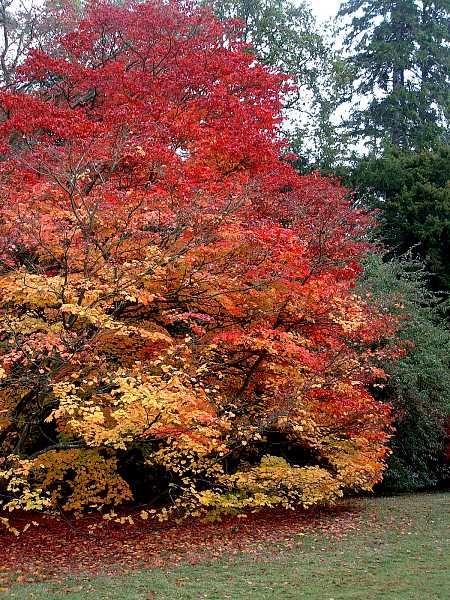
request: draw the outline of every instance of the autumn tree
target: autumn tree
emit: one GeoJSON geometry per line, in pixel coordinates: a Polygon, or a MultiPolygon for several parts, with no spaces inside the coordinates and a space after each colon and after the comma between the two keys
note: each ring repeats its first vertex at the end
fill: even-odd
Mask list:
{"type": "Polygon", "coordinates": [[[369,490],[380,480],[387,450],[389,408],[368,394],[367,385],[384,376],[376,362],[386,354],[381,341],[394,330],[396,322],[354,290],[365,249],[366,213],[352,209],[340,183],[314,175],[300,177],[286,160],[279,130],[283,78],[255,62],[232,27],[217,21],[210,12],[184,2],[108,4],[89,4],[82,20],[59,40],[52,55],[33,49],[19,74],[29,93],[3,91],[0,96],[2,110],[0,184],[3,201],[0,210],[0,431],[2,500],[4,508],[80,510],[118,506],[135,499],[144,502],[163,519],[170,513],[213,516],[274,505],[290,506],[332,502],[348,489],[369,490]]]}

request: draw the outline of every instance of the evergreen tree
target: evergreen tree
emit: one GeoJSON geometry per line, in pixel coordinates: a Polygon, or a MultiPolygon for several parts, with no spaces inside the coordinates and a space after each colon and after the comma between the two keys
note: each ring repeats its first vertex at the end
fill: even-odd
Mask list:
{"type": "Polygon", "coordinates": [[[400,255],[412,249],[413,254],[424,260],[430,273],[429,277],[432,287],[439,292],[450,292],[450,146],[443,146],[433,151],[423,151],[415,153],[393,149],[387,150],[383,158],[369,157],[358,162],[348,183],[355,189],[360,201],[378,210],[379,227],[377,233],[394,254],[400,255]]]}
{"type": "Polygon", "coordinates": [[[345,44],[350,53],[349,61],[354,70],[354,95],[359,99],[352,112],[348,125],[353,135],[368,140],[374,150],[379,149],[384,140],[395,146],[414,150],[432,148],[436,140],[445,141],[448,136],[447,128],[450,106],[450,0],[348,0],[342,4],[338,16],[342,21],[342,27],[346,32],[345,44]]]}
{"type": "Polygon", "coordinates": [[[449,367],[450,333],[440,311],[439,299],[427,289],[425,271],[420,263],[408,255],[385,262],[381,256],[372,255],[367,262],[360,289],[368,292],[375,303],[380,303],[387,312],[400,318],[402,325],[398,333],[401,343],[406,343],[407,353],[395,361],[387,359],[384,365],[388,378],[385,388],[379,388],[379,396],[393,406],[395,431],[391,443],[392,454],[389,459],[382,486],[387,491],[412,491],[442,484],[449,475],[445,457],[446,443],[446,427],[450,414],[450,372],[449,367]]]}

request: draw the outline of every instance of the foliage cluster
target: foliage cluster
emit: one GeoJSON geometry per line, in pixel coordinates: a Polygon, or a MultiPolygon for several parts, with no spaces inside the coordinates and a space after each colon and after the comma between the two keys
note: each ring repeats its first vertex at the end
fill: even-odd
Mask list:
{"type": "Polygon", "coordinates": [[[290,142],[290,146],[298,155],[296,167],[303,171],[311,171],[314,165],[332,171],[336,159],[343,149],[345,135],[338,135],[332,117],[350,83],[349,70],[332,41],[332,27],[319,25],[309,2],[293,2],[289,0],[204,0],[221,20],[236,19],[241,23],[243,39],[250,44],[249,49],[261,63],[282,73],[286,73],[293,85],[286,93],[284,99],[284,114],[287,118],[284,133],[290,142]]]}
{"type": "Polygon", "coordinates": [[[397,314],[401,321],[398,335],[410,346],[406,354],[395,361],[386,360],[384,367],[389,377],[386,386],[379,390],[378,397],[391,403],[394,409],[395,434],[390,443],[392,450],[382,484],[383,490],[396,491],[412,491],[442,484],[449,474],[445,459],[448,423],[450,416],[450,332],[442,313],[439,298],[427,289],[427,274],[421,263],[406,255],[398,259],[384,261],[380,256],[372,255],[366,265],[365,273],[359,285],[371,294],[376,302],[381,301],[390,314],[397,314]]]}
{"type": "Polygon", "coordinates": [[[400,256],[409,251],[424,262],[429,273],[429,283],[436,292],[450,293],[450,146],[441,146],[432,151],[425,151],[414,153],[391,149],[381,157],[369,157],[360,161],[351,174],[349,182],[366,205],[373,206],[378,212],[378,223],[377,232],[393,255],[400,256]]]}

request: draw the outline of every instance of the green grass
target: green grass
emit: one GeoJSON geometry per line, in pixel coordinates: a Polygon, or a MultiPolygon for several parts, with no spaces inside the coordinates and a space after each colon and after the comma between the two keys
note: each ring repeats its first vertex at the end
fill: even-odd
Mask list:
{"type": "Polygon", "coordinates": [[[363,511],[358,519],[358,525],[342,537],[322,532],[298,536],[289,543],[281,543],[276,547],[266,546],[264,553],[257,558],[245,553],[213,562],[162,569],[144,570],[126,575],[78,578],[55,584],[44,583],[13,586],[3,597],[8,599],[121,600],[186,600],[190,599],[231,600],[286,600],[295,599],[328,600],[354,599],[363,600],[441,600],[450,599],[449,504],[450,494],[420,494],[420,495],[362,500],[363,511]]]}

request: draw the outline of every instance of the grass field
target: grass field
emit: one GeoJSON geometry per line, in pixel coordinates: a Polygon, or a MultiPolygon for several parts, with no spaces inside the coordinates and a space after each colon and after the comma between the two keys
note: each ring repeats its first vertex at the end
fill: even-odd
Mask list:
{"type": "Polygon", "coordinates": [[[58,583],[44,583],[13,586],[3,594],[3,598],[22,600],[30,599],[101,600],[107,599],[128,600],[186,600],[190,599],[239,600],[287,600],[296,599],[329,600],[353,599],[364,600],[450,600],[450,549],[449,540],[450,494],[441,493],[358,500],[361,509],[354,526],[346,532],[310,531],[303,535],[295,534],[291,540],[273,544],[264,544],[257,555],[245,551],[236,556],[223,556],[217,561],[207,560],[196,565],[184,565],[155,569],[147,569],[126,574],[112,576],[64,578],[58,583]]]}

